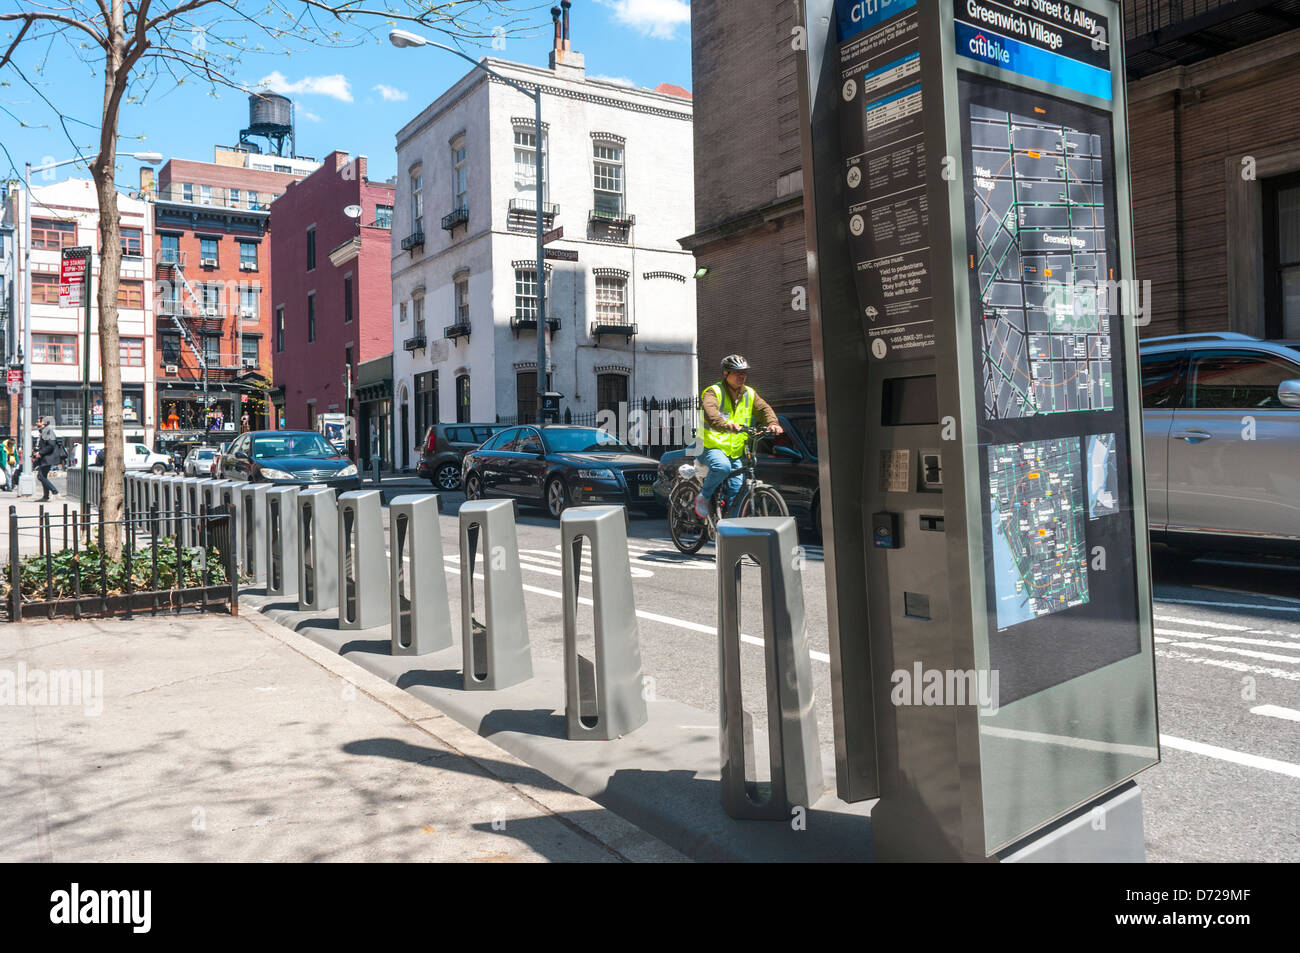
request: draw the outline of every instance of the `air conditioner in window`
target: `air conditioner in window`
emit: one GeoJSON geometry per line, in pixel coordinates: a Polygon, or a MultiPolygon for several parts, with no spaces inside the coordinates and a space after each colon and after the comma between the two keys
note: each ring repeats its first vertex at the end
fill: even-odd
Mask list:
{"type": "Polygon", "coordinates": [[[257,358],[252,358],[246,357],[242,359],[242,366],[245,368],[255,368],[258,366],[259,362],[257,358]]]}
{"type": "Polygon", "coordinates": [[[220,317],[220,308],[204,307],[200,312],[202,317],[209,318],[213,318],[220,317]]]}
{"type": "Polygon", "coordinates": [[[250,319],[254,319],[258,316],[256,310],[251,308],[240,308],[239,314],[241,318],[250,319]]]}
{"type": "Polygon", "coordinates": [[[219,261],[215,258],[202,258],[200,261],[201,266],[206,267],[216,267],[219,261]]]}
{"type": "Polygon", "coordinates": [[[179,369],[177,364],[167,364],[165,367],[165,374],[168,375],[173,376],[178,374],[179,369]]]}

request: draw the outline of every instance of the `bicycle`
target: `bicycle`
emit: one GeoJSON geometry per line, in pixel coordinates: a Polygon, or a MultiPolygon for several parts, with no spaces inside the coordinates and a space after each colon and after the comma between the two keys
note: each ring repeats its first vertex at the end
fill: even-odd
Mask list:
{"type": "Polygon", "coordinates": [[[701,490],[707,467],[698,463],[683,463],[678,469],[678,475],[669,495],[668,520],[670,535],[676,548],[684,554],[694,554],[707,542],[715,539],[719,519],[789,515],[788,506],[777,489],[759,480],[755,475],[756,463],[754,445],[756,437],[769,433],[768,428],[748,427],[740,431],[747,434],[740,471],[742,478],[741,487],[728,507],[724,508],[723,497],[727,481],[722,483],[709,501],[710,517],[700,518],[694,510],[695,497],[701,490]]]}

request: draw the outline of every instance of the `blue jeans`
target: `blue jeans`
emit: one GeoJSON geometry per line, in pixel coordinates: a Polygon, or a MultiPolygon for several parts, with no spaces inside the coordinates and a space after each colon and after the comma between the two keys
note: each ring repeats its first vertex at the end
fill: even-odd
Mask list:
{"type": "Polygon", "coordinates": [[[729,458],[721,449],[705,449],[698,458],[700,464],[708,467],[708,471],[703,480],[702,495],[709,501],[718,487],[726,480],[726,500],[731,501],[740,490],[744,473],[738,472],[743,465],[742,460],[729,458]]]}

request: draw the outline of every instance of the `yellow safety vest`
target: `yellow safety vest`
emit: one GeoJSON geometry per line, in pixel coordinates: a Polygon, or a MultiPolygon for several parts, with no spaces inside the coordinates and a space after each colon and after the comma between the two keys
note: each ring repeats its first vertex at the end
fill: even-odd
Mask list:
{"type": "MultiPolygon", "coordinates": [[[[746,386],[739,402],[728,410],[727,406],[731,398],[727,389],[722,383],[714,383],[701,394],[712,391],[717,395],[720,412],[730,421],[743,427],[751,426],[754,398],[754,389],[746,386]]],[[[747,437],[743,432],[732,432],[711,429],[706,426],[700,438],[704,449],[720,449],[731,459],[738,458],[743,452],[747,437]]]]}

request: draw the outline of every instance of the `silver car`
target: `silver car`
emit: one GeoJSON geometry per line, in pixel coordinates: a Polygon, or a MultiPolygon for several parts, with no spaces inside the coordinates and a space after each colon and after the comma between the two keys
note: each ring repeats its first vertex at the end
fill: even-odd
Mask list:
{"type": "Polygon", "coordinates": [[[1187,549],[1227,548],[1300,554],[1300,350],[1286,344],[1229,332],[1152,338],[1141,342],[1148,518],[1152,539],[1187,549]]]}
{"type": "Polygon", "coordinates": [[[185,458],[183,466],[184,474],[190,477],[211,477],[212,464],[218,455],[217,449],[212,447],[194,447],[185,458]]]}

